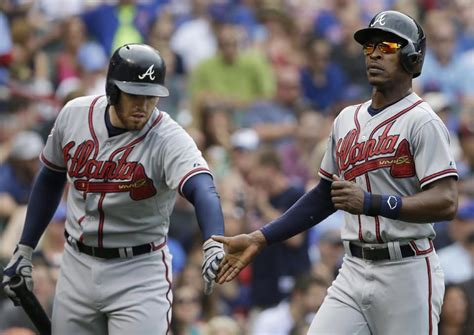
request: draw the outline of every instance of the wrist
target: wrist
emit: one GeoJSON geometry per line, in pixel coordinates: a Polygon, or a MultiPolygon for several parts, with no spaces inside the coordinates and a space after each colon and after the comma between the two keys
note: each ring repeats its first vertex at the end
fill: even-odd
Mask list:
{"type": "Polygon", "coordinates": [[[401,210],[402,204],[402,198],[397,195],[381,195],[364,192],[364,200],[363,211],[365,215],[370,216],[381,216],[386,217],[392,219],[398,219],[401,210]]]}
{"type": "Polygon", "coordinates": [[[263,248],[267,245],[267,241],[264,235],[261,231],[262,230],[257,230],[249,234],[249,237],[252,243],[257,245],[259,250],[263,248]]]}

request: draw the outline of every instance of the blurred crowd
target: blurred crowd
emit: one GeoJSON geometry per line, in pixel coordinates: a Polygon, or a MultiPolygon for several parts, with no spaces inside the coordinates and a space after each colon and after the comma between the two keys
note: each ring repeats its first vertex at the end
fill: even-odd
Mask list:
{"type": "MultiPolygon", "coordinates": [[[[55,118],[63,105],[77,96],[104,94],[108,58],[117,47],[125,43],[139,42],[148,43],[159,50],[167,63],[166,83],[171,96],[159,100],[158,108],[168,113],[189,132],[210,164],[222,202],[227,236],[254,230],[277,217],[319,181],[317,173],[333,119],[343,107],[370,99],[371,89],[366,80],[364,58],[361,48],[353,39],[353,32],[365,25],[380,10],[395,9],[415,17],[425,30],[428,45],[422,75],[414,81],[415,91],[428,102],[448,127],[459,174],[460,203],[457,216],[453,221],[436,223],[437,236],[434,241],[445,273],[446,289],[439,334],[474,334],[474,0],[79,0],[1,0],[0,5],[0,265],[5,266],[21,233],[29,193],[40,164],[38,158],[55,118]]],[[[337,212],[309,231],[266,249],[233,282],[217,286],[212,296],[204,296],[201,274],[202,242],[192,205],[179,196],[171,219],[169,246],[173,255],[173,335],[304,334],[338,271],[344,251],[340,237],[341,213],[337,212]]],[[[33,275],[36,295],[49,313],[64,243],[63,235],[67,201],[65,197],[35,252],[33,275]]],[[[16,308],[0,293],[0,334],[31,334],[32,325],[20,308],[16,308]]]]}

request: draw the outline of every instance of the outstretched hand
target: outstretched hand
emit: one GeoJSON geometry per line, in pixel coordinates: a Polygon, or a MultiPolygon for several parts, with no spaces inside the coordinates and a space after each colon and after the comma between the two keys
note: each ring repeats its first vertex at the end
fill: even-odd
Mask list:
{"type": "Polygon", "coordinates": [[[260,231],[256,231],[250,234],[241,234],[233,237],[217,236],[212,236],[212,240],[223,243],[226,251],[225,257],[220,264],[220,266],[216,280],[217,283],[221,284],[233,280],[240,272],[244,268],[249,264],[266,244],[265,238],[260,231]]]}

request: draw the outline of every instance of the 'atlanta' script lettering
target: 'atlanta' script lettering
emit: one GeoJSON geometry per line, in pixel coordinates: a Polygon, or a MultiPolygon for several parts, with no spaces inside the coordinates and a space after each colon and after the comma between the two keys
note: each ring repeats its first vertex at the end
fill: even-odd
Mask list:
{"type": "Polygon", "coordinates": [[[385,127],[381,135],[377,138],[369,138],[368,140],[357,143],[358,132],[354,129],[347,133],[344,138],[339,139],[336,145],[336,157],[339,168],[342,172],[352,166],[360,162],[367,161],[369,158],[383,154],[387,154],[394,153],[396,149],[396,145],[400,135],[388,135],[393,123],[389,123],[385,127]]]}

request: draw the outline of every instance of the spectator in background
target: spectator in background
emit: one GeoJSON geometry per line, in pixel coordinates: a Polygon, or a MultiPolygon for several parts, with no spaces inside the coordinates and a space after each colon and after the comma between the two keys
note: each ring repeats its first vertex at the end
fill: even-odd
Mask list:
{"type": "Polygon", "coordinates": [[[165,62],[166,66],[166,85],[171,95],[165,99],[160,100],[158,105],[160,109],[165,111],[169,114],[176,120],[180,109],[184,108],[184,104],[188,98],[186,93],[185,84],[185,71],[182,57],[173,50],[170,45],[170,40],[175,28],[175,24],[169,11],[162,11],[151,24],[147,37],[147,43],[159,51],[165,62]]]}
{"type": "Polygon", "coordinates": [[[208,335],[242,335],[243,333],[239,326],[237,322],[231,318],[226,316],[217,316],[210,319],[207,325],[203,334],[208,335]]]}
{"type": "Polygon", "coordinates": [[[462,160],[460,166],[460,175],[459,186],[460,192],[464,193],[471,197],[474,197],[474,114],[468,111],[460,116],[460,123],[458,131],[459,144],[462,150],[462,160]]]}
{"type": "MultiPolygon", "coordinates": [[[[295,277],[310,270],[310,262],[308,252],[308,238],[306,233],[302,233],[291,238],[283,243],[274,245],[269,247],[256,257],[252,265],[252,302],[255,307],[266,308],[276,304],[289,295],[294,285],[295,277]]],[[[250,196],[255,222],[249,222],[249,230],[258,229],[263,222],[271,221],[279,216],[294,204],[304,193],[304,187],[300,185],[292,185],[281,169],[281,163],[277,153],[274,149],[267,147],[261,149],[258,155],[258,162],[252,173],[252,187],[250,196]]]]}
{"type": "Polygon", "coordinates": [[[302,105],[302,97],[299,80],[299,75],[296,68],[288,67],[278,69],[275,74],[276,80],[276,94],[270,99],[257,102],[244,112],[243,121],[243,126],[247,128],[254,128],[263,144],[278,146],[291,142],[296,129],[298,112],[302,105]]]}
{"type": "Polygon", "coordinates": [[[54,70],[56,77],[55,83],[58,85],[64,80],[70,78],[79,76],[77,60],[77,56],[79,49],[86,41],[87,31],[83,21],[78,17],[72,17],[62,22],[62,30],[63,32],[61,41],[63,44],[60,51],[55,58],[55,66],[54,70]]]}
{"type": "MultiPolygon", "coordinates": [[[[273,74],[270,65],[262,55],[254,53],[249,53],[241,51],[239,27],[231,23],[224,23],[217,28],[218,51],[216,55],[200,63],[193,71],[189,79],[189,86],[195,107],[203,102],[211,101],[224,103],[231,107],[242,108],[259,99],[271,97],[274,93],[273,74]]],[[[200,124],[202,120],[200,115],[194,115],[194,124],[200,124]]],[[[240,126],[239,116],[235,125],[240,126]]]]}
{"type": "Polygon", "coordinates": [[[177,286],[173,293],[173,307],[172,309],[173,315],[171,319],[171,330],[173,335],[197,335],[202,334],[203,329],[203,325],[201,321],[202,312],[200,291],[196,290],[194,286],[177,286]]]}
{"type": "Polygon", "coordinates": [[[282,164],[282,169],[285,175],[293,182],[306,186],[308,182],[316,177],[316,171],[318,171],[320,163],[326,144],[326,140],[329,133],[330,118],[311,109],[306,109],[299,114],[296,128],[294,132],[294,141],[286,144],[282,146],[278,149],[282,164]]]}
{"type": "Polygon", "coordinates": [[[308,325],[321,305],[325,297],[328,285],[325,281],[317,277],[306,274],[300,276],[296,279],[295,284],[288,298],[280,302],[277,306],[271,307],[260,312],[256,317],[251,328],[250,334],[257,335],[289,335],[294,328],[302,323],[308,325]]]}
{"type": "Polygon", "coordinates": [[[105,94],[106,73],[108,62],[108,58],[100,45],[94,42],[87,42],[80,46],[76,55],[76,60],[78,65],[77,72],[78,77],[71,77],[62,81],[56,91],[56,96],[58,100],[63,100],[70,93],[77,90],[81,90],[87,95],[100,95],[105,94]]]}
{"type": "Polygon", "coordinates": [[[474,278],[474,201],[468,201],[460,205],[456,217],[451,223],[448,228],[450,236],[454,243],[438,251],[440,263],[444,271],[445,284],[458,283],[474,278]]]}
{"type": "Polygon", "coordinates": [[[466,73],[460,54],[456,52],[456,32],[454,24],[446,12],[439,10],[428,12],[425,19],[426,33],[428,43],[423,67],[423,71],[419,78],[413,82],[420,87],[422,92],[435,91],[442,91],[448,98],[450,103],[457,107],[463,91],[461,85],[462,79],[466,73]]]}
{"type": "Polygon", "coordinates": [[[467,330],[470,326],[470,322],[474,322],[474,320],[470,320],[470,309],[474,307],[469,305],[466,293],[461,286],[455,285],[446,285],[445,291],[444,300],[440,317],[439,330],[438,335],[469,335],[473,334],[467,330]]]}
{"type": "Polygon", "coordinates": [[[256,48],[265,54],[275,71],[279,71],[282,67],[300,67],[303,63],[303,57],[299,45],[301,39],[296,33],[295,20],[292,19],[285,5],[282,1],[263,1],[257,10],[257,16],[261,23],[261,35],[254,44],[256,48]]]}
{"type": "Polygon", "coordinates": [[[119,47],[128,43],[142,43],[147,33],[150,22],[154,19],[157,10],[154,4],[145,4],[139,3],[135,0],[119,0],[117,4],[103,3],[83,13],[82,17],[90,35],[94,37],[100,44],[108,55],[119,47]]]}
{"type": "Polygon", "coordinates": [[[365,64],[365,60],[363,55],[360,51],[361,47],[353,38],[353,32],[360,28],[362,25],[358,8],[356,7],[350,7],[340,14],[342,19],[340,25],[340,42],[334,46],[331,57],[334,62],[340,67],[348,81],[347,84],[348,85],[346,94],[347,104],[351,101],[364,101],[370,98],[371,92],[371,88],[366,79],[365,64]]]}
{"type": "Polygon", "coordinates": [[[37,172],[39,171],[40,165],[38,158],[43,148],[44,144],[43,140],[37,133],[29,131],[25,131],[16,135],[12,142],[10,151],[7,161],[0,165],[0,216],[5,217],[9,217],[18,206],[27,204],[32,185],[37,172]]]}
{"type": "Polygon", "coordinates": [[[0,40],[0,88],[6,85],[8,81],[8,68],[12,60],[12,48],[13,46],[11,34],[7,16],[0,10],[0,36],[3,36],[0,40]]]}
{"type": "Polygon", "coordinates": [[[336,110],[340,109],[341,105],[344,100],[347,87],[347,80],[343,72],[339,66],[331,61],[332,47],[330,43],[326,40],[321,38],[311,38],[307,44],[306,49],[306,55],[307,65],[301,70],[300,79],[304,97],[311,103],[313,107],[327,115],[332,113],[336,110]]]}
{"type": "Polygon", "coordinates": [[[314,275],[319,277],[325,281],[329,286],[335,278],[342,263],[342,258],[344,255],[344,248],[342,243],[340,230],[332,228],[334,229],[328,229],[322,232],[318,238],[317,245],[311,246],[317,249],[317,252],[313,254],[314,258],[312,261],[311,272],[314,275]]]}
{"type": "Polygon", "coordinates": [[[191,72],[198,64],[214,55],[217,50],[217,43],[214,31],[214,19],[218,20],[223,19],[216,16],[212,16],[209,10],[210,0],[192,0],[192,5],[191,17],[179,26],[173,34],[170,41],[170,45],[173,51],[177,53],[182,58],[186,72],[191,72]]]}

